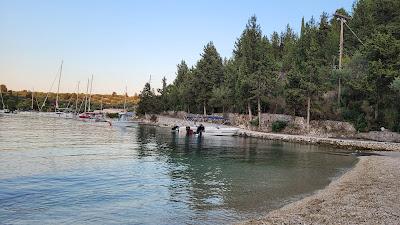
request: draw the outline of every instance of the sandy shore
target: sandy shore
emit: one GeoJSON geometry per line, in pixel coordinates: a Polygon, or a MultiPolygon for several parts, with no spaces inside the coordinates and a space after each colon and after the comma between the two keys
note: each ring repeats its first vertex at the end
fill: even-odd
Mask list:
{"type": "Polygon", "coordinates": [[[266,216],[259,219],[248,221],[242,224],[400,224],[400,157],[374,156],[369,156],[367,157],[361,157],[355,168],[348,172],[324,189],[311,196],[297,202],[287,205],[280,209],[270,212],[266,216]]]}

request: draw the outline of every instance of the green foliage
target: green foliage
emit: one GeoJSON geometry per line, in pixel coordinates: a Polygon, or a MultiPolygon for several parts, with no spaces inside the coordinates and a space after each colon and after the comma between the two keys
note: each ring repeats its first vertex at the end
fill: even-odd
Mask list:
{"type": "Polygon", "coordinates": [[[249,122],[251,124],[249,125],[255,126],[259,126],[259,118],[255,118],[257,119],[254,119],[249,122]]]}
{"type": "Polygon", "coordinates": [[[159,103],[160,99],[156,96],[154,92],[151,88],[150,83],[146,83],[143,90],[142,91],[139,95],[140,99],[137,110],[137,114],[139,115],[143,115],[147,113],[153,114],[154,113],[158,113],[162,111],[161,106],[159,103]]]}
{"type": "Polygon", "coordinates": [[[109,118],[118,118],[118,116],[119,118],[118,113],[108,113],[105,115],[109,118]]]}
{"type": "Polygon", "coordinates": [[[397,92],[397,94],[400,94],[400,77],[398,77],[394,79],[390,86],[393,91],[397,92]]]}
{"type": "Polygon", "coordinates": [[[287,125],[287,121],[277,120],[278,121],[274,121],[272,124],[272,131],[276,133],[279,132],[281,132],[287,125]]]}
{"type": "Polygon", "coordinates": [[[397,101],[400,93],[400,30],[400,0],[360,0],[355,2],[351,15],[342,8],[336,10],[336,13],[351,17],[347,23],[359,38],[352,33],[348,27],[344,25],[344,56],[342,62],[342,69],[338,70],[338,52],[340,28],[340,21],[323,12],[317,22],[313,17],[308,22],[302,18],[300,33],[296,34],[288,24],[284,32],[274,32],[268,37],[264,36],[255,16],[251,17],[235,44],[232,57],[222,60],[212,42],[207,44],[198,62],[191,69],[183,60],[177,67],[176,80],[171,84],[163,87],[162,97],[154,96],[150,98],[164,106],[161,110],[183,110],[196,113],[202,113],[204,107],[207,111],[218,112],[232,112],[243,113],[254,111],[256,104],[259,111],[269,111],[301,116],[307,116],[307,99],[311,99],[311,119],[321,119],[344,120],[352,122],[360,132],[378,128],[382,126],[394,130],[400,129],[400,101],[397,101]],[[341,82],[341,98],[338,102],[339,78],[341,82]]]}

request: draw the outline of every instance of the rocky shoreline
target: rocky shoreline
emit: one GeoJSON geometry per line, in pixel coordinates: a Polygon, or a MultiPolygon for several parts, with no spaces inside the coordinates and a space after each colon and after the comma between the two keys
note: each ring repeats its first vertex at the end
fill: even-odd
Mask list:
{"type": "MultiPolygon", "coordinates": [[[[265,139],[270,140],[276,140],[288,142],[302,143],[307,144],[326,145],[333,146],[345,149],[358,150],[383,151],[400,151],[400,143],[371,141],[367,140],[345,139],[332,138],[313,136],[299,135],[295,135],[275,133],[269,133],[253,131],[245,129],[240,129],[238,135],[244,137],[249,137],[265,139]]],[[[157,121],[153,122],[147,119],[141,121],[142,123],[166,127],[173,127],[174,125],[185,126],[189,124],[189,122],[185,120],[166,116],[157,115],[157,121]]],[[[216,126],[216,124],[208,123],[202,123],[206,126],[216,126]]],[[[218,125],[222,126],[229,127],[224,125],[218,125]]]]}
{"type": "Polygon", "coordinates": [[[400,224],[400,193],[398,190],[400,183],[400,157],[373,156],[362,157],[353,169],[349,171],[337,180],[333,182],[324,189],[311,196],[298,201],[271,212],[266,215],[259,218],[242,223],[243,224],[349,224],[400,224]]]}
{"type": "Polygon", "coordinates": [[[312,144],[325,145],[329,145],[347,149],[362,150],[385,151],[400,151],[400,143],[387,142],[369,141],[348,139],[326,138],[322,137],[299,135],[291,135],[283,134],[267,133],[252,131],[241,129],[239,132],[239,136],[252,137],[265,139],[272,140],[276,140],[290,142],[312,144]]]}

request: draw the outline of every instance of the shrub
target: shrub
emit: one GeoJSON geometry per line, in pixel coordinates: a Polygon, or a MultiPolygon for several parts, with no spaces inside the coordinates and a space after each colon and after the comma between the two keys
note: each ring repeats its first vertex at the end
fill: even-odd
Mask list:
{"type": "Polygon", "coordinates": [[[283,130],[287,125],[287,121],[283,121],[279,120],[278,121],[274,121],[272,124],[272,131],[275,132],[279,132],[283,130]]]}
{"type": "Polygon", "coordinates": [[[118,113],[108,113],[105,115],[109,118],[118,118],[118,113]]]}
{"type": "Polygon", "coordinates": [[[154,115],[151,115],[150,120],[152,122],[157,122],[158,119],[156,115],[152,114],[154,115]]]}
{"type": "Polygon", "coordinates": [[[259,119],[257,118],[255,119],[250,121],[250,125],[254,126],[258,126],[259,124],[259,119]]]}

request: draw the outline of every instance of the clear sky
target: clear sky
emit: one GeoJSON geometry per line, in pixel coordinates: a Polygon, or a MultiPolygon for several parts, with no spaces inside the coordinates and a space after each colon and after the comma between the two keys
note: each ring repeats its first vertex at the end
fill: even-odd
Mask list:
{"type": "Polygon", "coordinates": [[[9,89],[18,90],[24,89],[45,91],[49,89],[62,60],[64,60],[63,75],[60,90],[64,92],[73,92],[77,82],[81,80],[81,90],[89,76],[94,73],[93,92],[100,93],[123,92],[127,81],[129,95],[140,91],[151,75],[154,88],[160,87],[162,77],[166,75],[168,84],[175,78],[176,66],[183,58],[191,66],[198,60],[204,46],[208,41],[213,41],[222,57],[230,57],[235,42],[242,32],[249,17],[254,14],[258,17],[263,33],[269,36],[274,31],[281,32],[288,23],[298,33],[302,16],[307,20],[313,16],[317,19],[323,11],[331,14],[338,8],[343,7],[350,12],[354,0],[283,0],[277,1],[255,0],[200,0],[196,1],[184,0],[132,0],[128,1],[116,0],[0,0],[0,83],[6,84],[9,89]]]}

